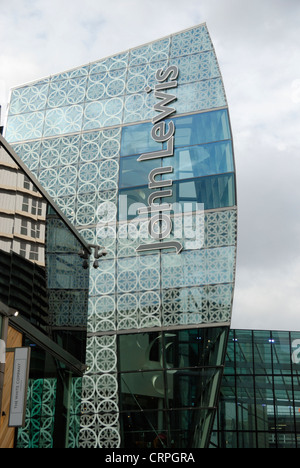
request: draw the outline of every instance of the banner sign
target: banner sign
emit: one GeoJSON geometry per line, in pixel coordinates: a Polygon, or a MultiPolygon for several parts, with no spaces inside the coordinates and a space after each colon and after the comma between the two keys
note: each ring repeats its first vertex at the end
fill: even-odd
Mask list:
{"type": "Polygon", "coordinates": [[[5,364],[6,360],[6,345],[4,340],[0,340],[0,364],[5,364]]]}
{"type": "Polygon", "coordinates": [[[16,348],[14,354],[14,363],[12,384],[10,408],[9,422],[8,427],[23,427],[25,422],[25,417],[27,396],[28,380],[29,376],[30,354],[30,348],[16,348]]]}

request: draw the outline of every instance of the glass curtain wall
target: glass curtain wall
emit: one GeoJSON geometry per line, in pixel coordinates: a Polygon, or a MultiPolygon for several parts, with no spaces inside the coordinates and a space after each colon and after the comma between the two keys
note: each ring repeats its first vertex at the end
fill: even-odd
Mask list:
{"type": "Polygon", "coordinates": [[[300,332],[271,331],[231,330],[227,351],[225,372],[222,383],[218,414],[215,423],[211,441],[211,447],[226,448],[299,448],[300,414],[300,396],[299,387],[300,365],[300,332]]]}
{"type": "Polygon", "coordinates": [[[205,426],[214,414],[214,408],[217,402],[217,389],[223,369],[223,356],[221,342],[225,342],[227,338],[226,330],[217,327],[209,328],[164,332],[156,332],[119,336],[119,348],[120,370],[119,377],[121,401],[120,406],[122,426],[122,438],[124,447],[139,448],[186,448],[200,446],[205,426]]]}
{"type": "MultiPolygon", "coordinates": [[[[235,172],[231,131],[226,96],[216,56],[207,28],[204,24],[136,48],[13,90],[5,135],[25,163],[34,173],[68,218],[79,230],[88,243],[104,245],[108,253],[98,270],[91,270],[89,297],[89,334],[87,353],[89,369],[84,378],[83,384],[80,441],[82,447],[119,447],[131,442],[120,405],[127,388],[120,376],[124,371],[119,355],[119,346],[125,346],[118,334],[131,335],[142,331],[160,334],[165,340],[170,328],[176,334],[179,329],[217,326],[229,330],[235,274],[236,220],[235,172]],[[154,92],[147,92],[157,84],[156,72],[170,66],[179,68],[177,87],[165,91],[174,95],[175,152],[172,161],[158,161],[156,168],[168,164],[175,168],[172,175],[173,193],[167,201],[177,205],[179,211],[188,204],[189,210],[184,213],[181,231],[176,212],[172,213],[173,228],[170,237],[183,243],[183,251],[179,256],[171,252],[151,252],[141,255],[136,252],[147,225],[147,219],[137,217],[137,208],[148,200],[149,192],[147,175],[153,168],[153,163],[137,163],[137,158],[144,152],[161,150],[163,146],[151,138],[152,119],[158,113],[153,109],[157,101],[154,92]]],[[[185,443],[203,444],[210,428],[210,418],[206,418],[207,425],[193,423],[196,436],[187,435],[181,425],[186,423],[183,415],[173,422],[173,429],[184,434],[185,443]]],[[[154,432],[158,432],[163,418],[169,413],[168,406],[163,409],[168,399],[164,395],[159,402],[160,417],[154,432]]],[[[199,389],[210,388],[211,380],[205,375],[197,380],[191,372],[191,381],[198,382],[199,389]]],[[[161,363],[161,370],[164,384],[169,383],[165,367],[161,363]]],[[[218,336],[221,356],[225,342],[221,332],[218,336]]],[[[183,402],[179,403],[177,415],[185,413],[183,402]]],[[[168,444],[177,439],[167,430],[168,444]]],[[[195,411],[188,410],[191,422],[195,411]]],[[[199,405],[199,420],[204,421],[199,405]]],[[[219,385],[213,385],[216,393],[219,385]]]]}

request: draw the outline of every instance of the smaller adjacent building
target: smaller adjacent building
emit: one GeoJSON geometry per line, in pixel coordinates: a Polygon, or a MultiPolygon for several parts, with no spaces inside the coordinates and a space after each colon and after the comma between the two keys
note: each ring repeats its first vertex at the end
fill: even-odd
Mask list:
{"type": "Polygon", "coordinates": [[[0,136],[0,334],[1,342],[0,407],[1,411],[0,448],[27,448],[76,447],[80,413],[81,377],[86,369],[85,362],[86,349],[90,248],[71,225],[31,174],[2,136],[0,136]],[[21,364],[15,379],[16,357],[21,348],[30,350],[28,379],[21,380],[22,368],[21,364]],[[27,386],[28,405],[20,400],[21,381],[27,386]],[[16,423],[12,418],[12,412],[19,406],[23,413],[16,423]]]}
{"type": "Polygon", "coordinates": [[[220,400],[211,439],[210,448],[300,448],[300,332],[292,331],[271,331],[231,330],[227,350],[226,363],[222,383],[220,400]]]}

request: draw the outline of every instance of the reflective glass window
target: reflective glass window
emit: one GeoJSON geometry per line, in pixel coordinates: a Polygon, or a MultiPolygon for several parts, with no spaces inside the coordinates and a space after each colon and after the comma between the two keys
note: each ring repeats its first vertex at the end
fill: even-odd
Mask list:
{"type": "Polygon", "coordinates": [[[273,383],[272,376],[266,375],[256,375],[254,381],[255,385],[255,389],[253,399],[255,394],[255,400],[256,424],[257,430],[262,431],[269,431],[269,426],[273,428],[274,422],[274,402],[273,383]]]}
{"type": "Polygon", "coordinates": [[[253,373],[253,360],[252,337],[252,332],[245,330],[235,330],[235,348],[236,370],[237,374],[242,374],[253,373]]]}
{"type": "Polygon", "coordinates": [[[286,448],[292,449],[290,448],[298,448],[296,444],[296,437],[298,437],[297,434],[293,434],[283,433],[278,432],[277,435],[277,449],[286,448]]]}
{"type": "Polygon", "coordinates": [[[151,136],[151,131],[153,127],[151,121],[150,123],[128,126],[123,128],[122,133],[121,150],[120,155],[123,156],[136,155],[153,151],[159,151],[162,147],[162,145],[154,141],[151,136]]]}
{"type": "Polygon", "coordinates": [[[149,181],[148,180],[149,173],[154,169],[161,166],[160,160],[153,160],[145,161],[141,162],[137,161],[138,156],[134,156],[120,159],[120,188],[140,186],[148,185],[149,181]]]}
{"type": "Polygon", "coordinates": [[[167,381],[169,394],[168,399],[170,408],[195,407],[210,407],[214,405],[217,385],[219,384],[220,374],[220,370],[210,368],[206,369],[204,368],[195,370],[189,369],[183,369],[175,371],[171,370],[167,371],[167,381]]]}
{"type": "Polygon", "coordinates": [[[254,362],[255,370],[256,374],[268,374],[272,373],[272,353],[273,339],[269,331],[256,331],[253,333],[254,347],[254,362]]]}
{"type": "Polygon", "coordinates": [[[215,328],[209,328],[175,331],[169,334],[165,334],[165,351],[167,367],[170,368],[180,368],[187,367],[192,368],[213,365],[220,365],[221,363],[219,354],[220,348],[222,349],[226,329],[217,327],[215,328]]]}
{"type": "Polygon", "coordinates": [[[224,430],[224,436],[221,438],[220,443],[220,447],[218,448],[227,448],[229,449],[238,448],[237,435],[237,433],[235,432],[227,431],[225,432],[224,430]]]}
{"type": "MultiPolygon", "coordinates": [[[[182,181],[176,181],[172,186],[173,193],[171,197],[166,197],[161,199],[161,203],[165,202],[172,204],[179,203],[183,212],[189,212],[198,210],[197,203],[204,204],[204,210],[235,206],[235,190],[234,173],[228,174],[224,174],[182,181]]],[[[155,192],[146,186],[145,187],[122,189],[119,193],[119,220],[134,219],[137,215],[137,210],[141,207],[148,206],[148,198],[150,194],[155,192]]]]}
{"type": "MultiPolygon", "coordinates": [[[[208,112],[181,117],[175,117],[166,121],[172,120],[175,125],[175,148],[186,146],[197,145],[226,140],[230,140],[231,136],[228,114],[226,109],[208,112]]],[[[151,131],[154,125],[150,122],[143,124],[135,125],[124,127],[122,131],[121,156],[127,156],[140,154],[160,150],[162,146],[153,140],[151,136],[151,131]]]]}
{"type": "Polygon", "coordinates": [[[269,449],[276,448],[276,437],[274,433],[266,431],[267,432],[259,431],[258,431],[256,435],[257,439],[257,448],[260,449],[269,449]]]}
{"type": "Polygon", "coordinates": [[[251,448],[257,448],[256,443],[256,433],[255,431],[247,432],[242,431],[240,432],[239,433],[239,448],[246,448],[244,449],[251,448]]]}
{"type": "Polygon", "coordinates": [[[204,204],[204,210],[215,209],[224,207],[235,206],[235,191],[234,174],[228,174],[204,177],[195,179],[175,182],[172,187],[173,191],[173,196],[162,200],[171,203],[179,203],[182,207],[183,211],[196,211],[196,205],[190,207],[184,206],[185,203],[192,204],[200,203],[204,204]]]}
{"type": "Polygon", "coordinates": [[[167,438],[169,425],[168,422],[168,412],[164,411],[143,411],[128,411],[122,414],[120,419],[121,425],[123,447],[139,449],[146,448],[162,449],[171,445],[171,441],[168,442],[167,438]]]}
{"type": "Polygon", "coordinates": [[[293,377],[294,395],[295,416],[296,431],[299,435],[300,431],[300,381],[298,376],[294,375],[293,377]]]}
{"type": "Polygon", "coordinates": [[[164,175],[163,180],[179,180],[196,178],[216,174],[220,174],[234,171],[233,162],[232,145],[230,141],[221,142],[176,149],[173,157],[156,160],[152,160],[139,162],[137,155],[125,158],[121,158],[120,165],[120,188],[148,185],[148,177],[151,170],[161,166],[161,161],[163,161],[163,167],[170,166],[174,168],[173,173],[164,175]]]}
{"type": "Polygon", "coordinates": [[[216,141],[227,140],[231,138],[230,132],[230,128],[227,109],[215,111],[176,118],[173,119],[175,126],[175,147],[202,144],[216,141]]]}
{"type": "MultiPolygon", "coordinates": [[[[227,375],[231,375],[235,373],[235,331],[231,330],[229,334],[228,342],[227,346],[226,355],[226,365],[224,370],[224,374],[227,375]]],[[[225,376],[224,379],[225,381],[225,376]]]]}
{"type": "Polygon", "coordinates": [[[121,397],[121,411],[132,411],[157,410],[162,408],[165,397],[165,386],[164,375],[162,371],[156,370],[155,371],[145,372],[124,373],[120,375],[121,397]]]}
{"type": "Polygon", "coordinates": [[[254,379],[252,376],[245,375],[241,376],[237,376],[237,400],[238,422],[238,429],[242,430],[248,427],[255,427],[255,421],[254,398],[254,379]]]}
{"type": "Polygon", "coordinates": [[[123,372],[141,370],[157,369],[159,370],[163,368],[162,357],[163,350],[162,343],[162,337],[160,333],[143,333],[139,334],[133,334],[120,336],[119,343],[119,354],[120,370],[123,372]]]}
{"type": "Polygon", "coordinates": [[[165,179],[179,180],[202,177],[207,175],[218,174],[234,171],[233,163],[232,146],[230,141],[226,141],[205,145],[176,149],[173,157],[163,159],[163,166],[170,166],[174,167],[174,173],[162,176],[165,179]]]}
{"type": "Polygon", "coordinates": [[[138,209],[144,207],[148,206],[148,198],[153,191],[146,186],[128,189],[123,189],[119,191],[119,220],[122,221],[134,219],[138,216],[138,209]]]}
{"type": "Polygon", "coordinates": [[[207,429],[214,413],[214,409],[187,409],[179,411],[177,410],[170,411],[169,415],[170,419],[170,426],[172,446],[178,449],[184,448],[199,447],[199,441],[204,438],[205,438],[207,429]]]}
{"type": "MultiPolygon", "coordinates": [[[[237,409],[236,406],[235,383],[235,376],[223,376],[221,393],[219,406],[218,409],[218,419],[222,419],[222,429],[225,431],[232,430],[236,430],[236,424],[237,420],[236,413],[237,409]]],[[[217,420],[214,424],[216,425],[217,420]]]]}
{"type": "Polygon", "coordinates": [[[291,376],[274,376],[274,392],[276,423],[276,428],[280,433],[289,432],[295,432],[294,421],[294,414],[293,395],[292,380],[291,376]]]}
{"type": "MultiPolygon", "coordinates": [[[[127,447],[138,448],[152,448],[156,449],[169,448],[183,449],[198,446],[200,440],[206,436],[206,430],[214,413],[213,409],[198,410],[194,409],[184,409],[186,410],[159,411],[127,412],[123,414],[121,418],[123,447],[127,447]]],[[[153,453],[153,460],[159,458],[153,453]]],[[[178,454],[173,455],[178,457],[178,454]]]]}
{"type": "Polygon", "coordinates": [[[273,366],[275,374],[279,374],[284,373],[284,374],[291,373],[291,356],[290,345],[289,332],[276,332],[272,331],[272,335],[271,339],[273,351],[273,366]]]}

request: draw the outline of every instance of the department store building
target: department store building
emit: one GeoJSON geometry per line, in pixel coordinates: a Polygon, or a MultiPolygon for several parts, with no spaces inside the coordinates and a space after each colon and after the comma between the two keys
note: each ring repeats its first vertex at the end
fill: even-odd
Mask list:
{"type": "Polygon", "coordinates": [[[81,427],[71,445],[75,447],[151,447],[200,448],[209,446],[221,388],[230,325],[235,277],[237,212],[234,154],[228,106],[218,62],[207,28],[204,24],[93,63],[16,88],[12,90],[6,125],[5,137],[27,167],[88,245],[104,246],[108,254],[99,260],[99,268],[90,268],[87,356],[81,400],[75,411],[81,427]]]}

